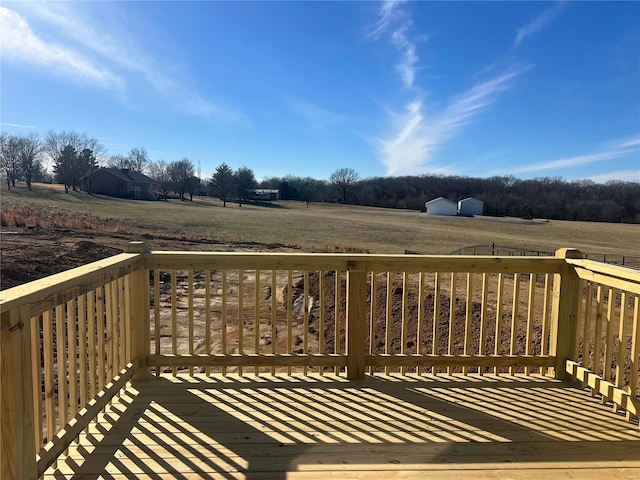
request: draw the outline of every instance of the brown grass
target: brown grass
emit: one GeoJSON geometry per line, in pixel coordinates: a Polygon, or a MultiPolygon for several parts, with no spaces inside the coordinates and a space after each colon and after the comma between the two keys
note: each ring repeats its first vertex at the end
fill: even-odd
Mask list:
{"type": "Polygon", "coordinates": [[[269,207],[246,204],[241,208],[230,202],[225,209],[219,200],[207,197],[195,197],[193,202],[176,200],[152,202],[117,199],[78,191],[65,194],[62,186],[36,184],[31,192],[19,185],[10,191],[2,188],[2,211],[5,215],[3,227],[17,227],[12,213],[21,214],[27,226],[38,224],[43,228],[77,228],[126,234],[134,227],[151,229],[155,232],[177,233],[181,236],[207,237],[224,242],[255,242],[265,244],[295,245],[307,251],[401,253],[406,249],[431,254],[446,254],[466,246],[491,243],[535,250],[553,251],[565,247],[577,248],[586,253],[622,254],[640,256],[640,243],[637,239],[639,225],[558,221],[541,223],[482,218],[428,217],[415,211],[397,210],[317,203],[312,203],[308,209],[304,202],[280,201],[269,207]]]}

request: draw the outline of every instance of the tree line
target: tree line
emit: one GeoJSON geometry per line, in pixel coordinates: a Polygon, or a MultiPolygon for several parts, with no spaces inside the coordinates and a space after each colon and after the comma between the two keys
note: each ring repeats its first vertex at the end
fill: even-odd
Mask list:
{"type": "Polygon", "coordinates": [[[471,197],[484,201],[484,215],[565,220],[640,223],[640,182],[611,181],[601,184],[588,180],[566,181],[559,177],[544,177],[524,180],[509,176],[496,176],[488,178],[478,178],[459,176],[427,175],[395,177],[378,177],[353,180],[351,176],[342,174],[327,182],[300,177],[290,176],[265,180],[261,186],[271,188],[280,188],[281,199],[334,202],[388,208],[425,210],[425,202],[440,197],[456,201],[471,197]]]}
{"type": "Polygon", "coordinates": [[[326,202],[425,211],[425,202],[440,196],[455,201],[471,197],[484,201],[485,215],[569,220],[640,223],[640,183],[613,180],[601,185],[589,180],[566,181],[559,177],[546,177],[523,180],[510,176],[496,176],[488,178],[433,175],[361,178],[352,168],[339,168],[326,180],[291,175],[267,178],[258,183],[252,170],[245,165],[235,170],[223,162],[208,179],[201,179],[193,162],[188,158],[172,161],[152,160],[144,147],[133,147],[127,155],[108,155],[105,147],[96,139],[74,131],[50,131],[43,137],[33,134],[23,136],[0,134],[0,169],[9,189],[18,181],[24,181],[30,190],[33,182],[56,182],[64,185],[66,192],[80,188],[91,193],[91,172],[102,166],[133,170],[146,174],[157,182],[159,196],[166,201],[172,193],[182,200],[205,193],[219,198],[225,207],[228,201],[237,201],[239,205],[254,200],[256,188],[279,189],[281,199],[307,202],[326,202]]]}

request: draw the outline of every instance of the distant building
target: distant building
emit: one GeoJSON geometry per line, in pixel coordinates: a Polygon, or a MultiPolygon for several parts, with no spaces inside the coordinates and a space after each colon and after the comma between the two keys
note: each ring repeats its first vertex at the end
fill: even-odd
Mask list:
{"type": "Polygon", "coordinates": [[[425,203],[426,210],[428,215],[433,215],[456,216],[457,214],[457,204],[450,200],[443,197],[439,197],[437,198],[425,203]]]}
{"type": "Polygon", "coordinates": [[[113,168],[100,168],[84,176],[84,181],[85,187],[92,193],[107,195],[112,197],[127,198],[147,200],[156,200],[158,196],[158,185],[156,181],[141,173],[132,170],[113,168]]]}
{"type": "Polygon", "coordinates": [[[280,189],[265,189],[259,188],[254,190],[254,194],[252,197],[253,200],[258,200],[269,201],[280,200],[280,189]]]}
{"type": "Polygon", "coordinates": [[[458,214],[462,216],[466,216],[483,215],[484,204],[483,201],[471,197],[458,201],[458,214]]]}

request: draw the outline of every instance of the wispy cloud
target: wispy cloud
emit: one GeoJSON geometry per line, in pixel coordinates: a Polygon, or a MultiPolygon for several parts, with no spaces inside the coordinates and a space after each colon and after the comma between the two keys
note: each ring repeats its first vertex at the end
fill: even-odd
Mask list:
{"type": "Polygon", "coordinates": [[[396,64],[396,68],[405,87],[410,88],[414,86],[417,65],[419,60],[416,47],[415,41],[410,35],[410,30],[412,26],[412,20],[408,14],[398,7],[406,0],[388,0],[383,2],[379,10],[379,17],[373,27],[364,37],[375,41],[384,35],[388,35],[389,41],[396,47],[399,52],[399,58],[396,64]]]}
{"type": "Polygon", "coordinates": [[[288,100],[288,103],[293,112],[302,117],[314,128],[319,130],[338,124],[342,123],[348,118],[339,114],[319,107],[305,100],[294,98],[288,100]]]}
{"type": "Polygon", "coordinates": [[[515,78],[527,71],[529,67],[521,67],[508,70],[496,77],[475,85],[468,90],[452,98],[443,110],[427,116],[423,102],[419,100],[410,101],[403,113],[394,117],[393,131],[388,137],[377,140],[379,153],[388,175],[417,174],[433,170],[428,164],[433,160],[434,154],[441,145],[450,140],[456,135],[479,114],[496,101],[500,93],[510,88],[515,78]]]}
{"type": "Polygon", "coordinates": [[[44,22],[54,38],[64,38],[72,46],[65,49],[66,59],[80,58],[79,51],[85,52],[84,63],[73,61],[85,67],[89,75],[93,73],[93,78],[102,79],[102,83],[109,84],[109,80],[128,93],[129,97],[135,97],[140,86],[171,106],[190,115],[236,121],[242,119],[242,115],[230,109],[219,106],[206,99],[194,89],[190,87],[183,76],[171,76],[165,59],[157,59],[145,51],[135,33],[122,22],[109,22],[98,15],[90,16],[83,14],[78,3],[64,4],[57,2],[34,3],[24,4],[25,11],[44,22]],[[89,67],[97,63],[103,67],[94,72],[89,67]]]}
{"type": "Polygon", "coordinates": [[[0,122],[0,126],[5,127],[17,128],[22,129],[35,129],[36,127],[32,125],[27,125],[23,124],[13,123],[2,122],[1,124],[0,122]]]}
{"type": "Polygon", "coordinates": [[[396,66],[397,71],[400,73],[404,85],[409,88],[414,85],[416,71],[416,67],[418,60],[415,43],[407,37],[408,26],[405,25],[394,31],[391,38],[393,43],[401,52],[401,57],[396,66]]]}
{"type": "Polygon", "coordinates": [[[584,165],[627,157],[631,155],[639,155],[640,137],[634,137],[628,139],[609,142],[611,147],[607,149],[593,153],[568,157],[526,165],[510,170],[509,173],[514,174],[549,171],[575,167],[584,165]]]}
{"type": "Polygon", "coordinates": [[[379,38],[380,36],[388,31],[390,24],[398,20],[400,13],[397,7],[407,0],[385,0],[382,4],[379,10],[379,17],[373,27],[365,35],[365,37],[374,40],[379,38]]]}
{"type": "Polygon", "coordinates": [[[587,179],[597,183],[605,183],[612,180],[632,182],[636,182],[640,183],[640,167],[635,170],[620,170],[591,176],[587,178],[587,179]]]}
{"type": "Polygon", "coordinates": [[[40,67],[61,77],[72,79],[77,82],[111,90],[122,88],[123,83],[120,77],[104,67],[99,67],[93,62],[69,48],[50,42],[46,42],[37,36],[24,17],[15,12],[0,6],[0,33],[2,54],[5,59],[16,60],[40,67]]]}
{"type": "Polygon", "coordinates": [[[560,1],[547,9],[531,21],[518,29],[514,43],[514,47],[516,47],[526,38],[534,34],[545,27],[556,19],[565,7],[566,3],[565,1],[560,1]]]}

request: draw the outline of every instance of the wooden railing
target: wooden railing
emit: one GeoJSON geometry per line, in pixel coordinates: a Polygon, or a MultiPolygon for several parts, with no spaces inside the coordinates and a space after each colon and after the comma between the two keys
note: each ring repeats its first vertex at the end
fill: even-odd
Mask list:
{"type": "Polygon", "coordinates": [[[353,380],[366,374],[409,373],[443,375],[476,373],[515,374],[553,374],[559,378],[576,378],[618,408],[624,408],[629,418],[638,414],[639,318],[640,275],[635,271],[585,260],[574,250],[559,250],[555,257],[447,257],[443,256],[148,252],[143,244],[132,244],[124,254],[0,293],[2,317],[1,440],[2,478],[38,478],[132,378],[144,378],[150,373],[194,374],[211,372],[260,375],[311,373],[344,375],[353,380]]]}
{"type": "Polygon", "coordinates": [[[139,253],[125,253],[21,286],[0,292],[1,320],[0,443],[2,479],[30,479],[38,477],[51,465],[131,378],[140,360],[132,339],[135,308],[131,293],[136,284],[143,285],[143,259],[139,253]]]}
{"type": "Polygon", "coordinates": [[[580,295],[576,309],[577,322],[571,357],[566,363],[566,371],[591,389],[593,395],[600,394],[603,403],[611,402],[613,410],[624,409],[628,419],[639,415],[640,409],[640,386],[638,380],[640,365],[640,271],[587,260],[569,260],[568,264],[573,267],[577,278],[580,295]]]}

